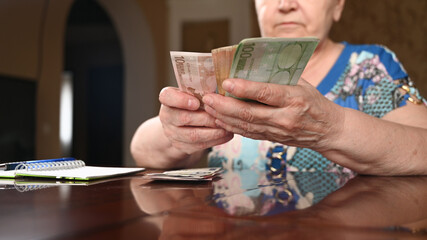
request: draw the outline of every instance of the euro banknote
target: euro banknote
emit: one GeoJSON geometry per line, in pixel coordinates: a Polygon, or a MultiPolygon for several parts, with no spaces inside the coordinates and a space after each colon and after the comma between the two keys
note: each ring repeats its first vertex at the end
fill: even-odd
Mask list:
{"type": "Polygon", "coordinates": [[[217,92],[223,95],[231,96],[222,89],[221,85],[224,80],[228,78],[240,78],[253,81],[278,84],[291,85],[296,84],[315,49],[319,40],[315,38],[310,38],[254,38],[244,39],[237,45],[213,49],[211,53],[171,52],[172,63],[178,84],[181,90],[192,94],[200,99],[206,93],[217,92]]]}
{"type": "Polygon", "coordinates": [[[205,93],[211,93],[216,92],[217,85],[211,53],[199,53],[189,52],[171,51],[170,53],[175,75],[179,88],[183,91],[191,94],[197,97],[200,101],[205,93]]]}
{"type": "Polygon", "coordinates": [[[212,52],[212,57],[214,65],[215,74],[217,86],[217,92],[222,95],[226,94],[225,90],[222,87],[222,83],[225,79],[229,78],[231,68],[233,59],[238,46],[236,45],[232,45],[234,46],[220,47],[222,48],[213,49],[212,52]]]}

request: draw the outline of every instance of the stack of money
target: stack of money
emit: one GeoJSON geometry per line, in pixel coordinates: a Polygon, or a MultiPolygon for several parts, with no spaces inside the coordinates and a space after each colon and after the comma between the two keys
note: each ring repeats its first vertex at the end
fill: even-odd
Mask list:
{"type": "Polygon", "coordinates": [[[290,85],[296,85],[303,71],[315,49],[319,41],[317,38],[305,37],[307,38],[251,38],[242,40],[238,45],[215,49],[210,53],[171,52],[172,63],[178,84],[181,90],[189,93],[201,99],[204,94],[215,92],[228,96],[235,97],[223,90],[221,86],[223,81],[228,78],[239,78],[259,82],[290,85]]]}
{"type": "Polygon", "coordinates": [[[144,178],[152,180],[156,180],[179,181],[212,181],[222,173],[223,169],[219,167],[215,167],[211,168],[202,168],[186,169],[167,171],[160,173],[147,173],[144,178]]]}
{"type": "Polygon", "coordinates": [[[224,80],[229,78],[231,68],[234,56],[238,45],[232,45],[234,46],[230,46],[214,49],[212,51],[212,57],[215,70],[216,81],[217,85],[217,92],[222,95],[225,95],[225,91],[222,87],[222,83],[224,80]]]}

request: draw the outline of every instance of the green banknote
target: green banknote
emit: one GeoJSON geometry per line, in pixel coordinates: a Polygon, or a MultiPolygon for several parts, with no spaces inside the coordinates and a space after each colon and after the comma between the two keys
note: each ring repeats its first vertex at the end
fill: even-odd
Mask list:
{"type": "MultiPolygon", "coordinates": [[[[251,38],[242,40],[239,44],[234,57],[230,71],[229,78],[240,78],[253,81],[268,83],[272,83],[288,85],[296,85],[306,65],[318,44],[319,40],[316,38],[307,37],[305,38],[251,38]]],[[[227,97],[232,94],[226,93],[227,97]]]]}

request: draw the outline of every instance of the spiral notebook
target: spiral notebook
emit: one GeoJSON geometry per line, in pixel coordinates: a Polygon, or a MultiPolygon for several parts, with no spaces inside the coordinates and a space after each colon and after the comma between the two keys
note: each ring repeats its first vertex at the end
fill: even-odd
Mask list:
{"type": "Polygon", "coordinates": [[[62,159],[40,160],[16,163],[8,163],[13,166],[11,170],[6,170],[0,171],[0,178],[14,178],[25,177],[48,178],[60,179],[77,180],[90,180],[113,177],[128,174],[139,172],[145,170],[144,168],[114,167],[109,167],[87,166],[85,165],[84,161],[80,160],[67,158],[68,159],[62,159]]]}

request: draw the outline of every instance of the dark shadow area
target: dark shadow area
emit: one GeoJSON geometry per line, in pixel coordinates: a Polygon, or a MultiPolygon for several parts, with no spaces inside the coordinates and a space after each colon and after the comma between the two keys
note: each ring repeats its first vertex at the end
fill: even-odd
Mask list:
{"type": "Polygon", "coordinates": [[[76,0],[70,11],[66,30],[65,65],[65,71],[71,72],[73,79],[74,98],[73,105],[73,127],[72,156],[82,159],[89,165],[122,166],[123,113],[123,68],[122,51],[118,37],[110,18],[101,6],[95,0],[76,0]]]}
{"type": "Polygon", "coordinates": [[[35,139],[35,123],[36,91],[36,83],[33,81],[5,76],[0,76],[0,158],[0,162],[4,162],[34,159],[35,139]]]}

